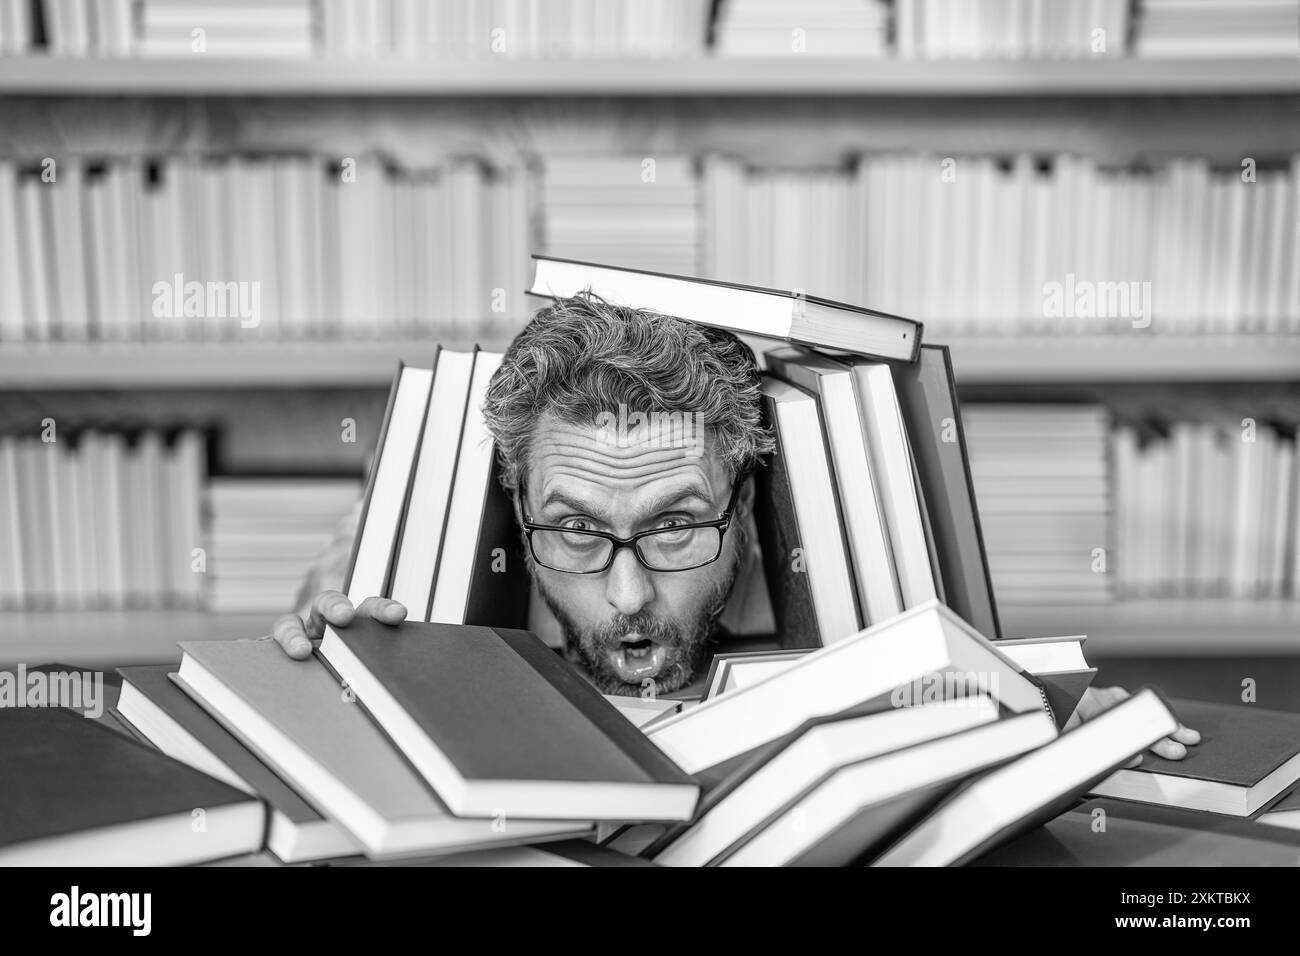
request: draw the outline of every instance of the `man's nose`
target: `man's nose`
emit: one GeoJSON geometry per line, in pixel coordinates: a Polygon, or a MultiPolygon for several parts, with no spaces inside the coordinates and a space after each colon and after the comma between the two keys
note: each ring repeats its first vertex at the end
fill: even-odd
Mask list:
{"type": "Polygon", "coordinates": [[[606,596],[610,604],[623,615],[632,615],[644,608],[654,597],[653,585],[648,572],[639,562],[629,547],[619,550],[606,574],[606,596]]]}

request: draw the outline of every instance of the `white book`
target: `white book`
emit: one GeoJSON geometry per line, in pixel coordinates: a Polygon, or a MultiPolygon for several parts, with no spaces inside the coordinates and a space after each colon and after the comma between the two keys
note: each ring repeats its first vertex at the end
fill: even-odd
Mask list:
{"type": "Polygon", "coordinates": [[[19,483],[20,523],[24,552],[25,607],[33,609],[47,609],[52,606],[54,573],[53,565],[55,540],[49,518],[49,506],[46,500],[53,495],[54,485],[48,480],[45,461],[52,455],[52,447],[32,438],[18,440],[16,449],[19,483]]]}
{"type": "Polygon", "coordinates": [[[916,486],[916,478],[905,426],[889,366],[856,358],[852,362],[859,405],[865,428],[865,437],[895,564],[904,608],[914,607],[937,597],[937,591],[916,486]]]}
{"type": "Polygon", "coordinates": [[[0,54],[21,55],[29,52],[33,42],[29,0],[0,0],[0,54]]]}
{"type": "Polygon", "coordinates": [[[920,680],[944,698],[974,696],[943,675],[961,673],[986,674],[988,686],[979,688],[1016,713],[1034,713],[1056,733],[1040,689],[1021,675],[1020,668],[945,606],[931,601],[829,646],[814,650],[786,669],[747,688],[713,698],[656,725],[647,732],[651,740],[688,773],[697,773],[791,732],[808,719],[835,714],[887,694],[905,704],[920,680]]]}
{"type": "MultiPolygon", "coordinates": [[[[1300,332],[1300,254],[1300,230],[1291,227],[1289,246],[1290,251],[1286,259],[1288,272],[1287,279],[1287,299],[1289,303],[1284,312],[1288,320],[1287,332],[1300,332]]],[[[1288,190],[1290,197],[1289,207],[1291,216],[1288,222],[1294,224],[1300,217],[1300,155],[1293,155],[1290,170],[1290,180],[1288,190]]]]}
{"type": "Polygon", "coordinates": [[[490,291],[483,282],[487,239],[483,229],[486,209],[481,168],[474,162],[459,161],[452,164],[447,173],[451,221],[456,237],[452,250],[452,299],[453,305],[452,328],[462,334],[469,334],[480,328],[488,306],[490,291]]]}
{"type": "Polygon", "coordinates": [[[371,467],[373,472],[368,490],[368,502],[361,524],[348,578],[347,596],[356,606],[368,597],[385,595],[420,439],[425,425],[434,370],[403,366],[396,384],[385,432],[371,467]]]}
{"type": "Polygon", "coordinates": [[[427,620],[452,491],[453,478],[474,365],[474,353],[440,349],[434,370],[433,385],[416,465],[409,504],[406,509],[400,545],[397,553],[391,597],[408,607],[408,620],[427,620]]]}
{"type": "Polygon", "coordinates": [[[80,445],[66,454],[64,486],[65,508],[69,518],[66,527],[69,564],[72,571],[68,606],[76,608],[93,607],[98,593],[96,541],[94,533],[93,499],[87,459],[80,445]]]}
{"type": "Polygon", "coordinates": [[[136,444],[138,490],[137,503],[137,515],[141,522],[137,547],[142,559],[140,585],[144,606],[152,608],[160,607],[167,588],[166,556],[170,551],[165,526],[167,516],[163,483],[163,449],[161,437],[156,431],[145,431],[136,444]]]}
{"type": "Polygon", "coordinates": [[[872,863],[876,866],[934,866],[959,864],[977,856],[981,848],[991,846],[1003,835],[1034,821],[1056,815],[1063,803],[1071,806],[1080,791],[1179,727],[1176,719],[1156,692],[1145,690],[1051,742],[973,780],[872,863]]]}
{"type": "Polygon", "coordinates": [[[70,160],[58,164],[56,182],[48,184],[51,219],[50,249],[53,253],[53,274],[56,327],[60,338],[70,341],[84,341],[89,337],[88,304],[86,285],[86,252],[82,211],[83,174],[76,162],[70,160]]]}
{"type": "Polygon", "coordinates": [[[1293,512],[1297,505],[1294,491],[1296,468],[1295,458],[1296,444],[1294,440],[1279,440],[1275,451],[1276,473],[1271,513],[1264,517],[1270,535],[1272,548],[1271,553],[1262,558],[1267,562],[1266,594],[1262,596],[1280,597],[1284,592],[1288,546],[1294,554],[1295,542],[1288,542],[1289,530],[1293,522],[1293,512]]]}
{"type": "Polygon", "coordinates": [[[846,534],[855,569],[854,580],[866,623],[880,622],[903,611],[888,535],[877,497],[878,493],[868,450],[865,428],[858,405],[852,373],[841,363],[793,348],[781,348],[765,354],[769,370],[818,397],[834,465],[840,503],[844,513],[846,534]],[[846,476],[852,476],[853,486],[845,486],[846,476]]]}
{"type": "Polygon", "coordinates": [[[119,434],[96,434],[94,444],[97,467],[94,486],[96,491],[95,513],[99,521],[95,538],[100,543],[98,580],[100,585],[100,603],[111,608],[124,608],[127,598],[127,584],[124,565],[130,556],[126,553],[125,524],[122,484],[125,478],[125,442],[119,434]]]}
{"type": "Polygon", "coordinates": [[[202,515],[203,486],[206,479],[206,452],[203,435],[199,431],[185,430],[178,436],[173,450],[175,517],[172,527],[171,591],[184,607],[201,607],[204,593],[204,572],[196,571],[193,561],[194,550],[204,546],[202,515]]]}
{"type": "Polygon", "coordinates": [[[1286,173],[1276,173],[1257,185],[1264,187],[1260,202],[1262,209],[1263,248],[1260,255],[1264,262],[1263,276],[1260,281],[1259,310],[1260,330],[1279,334],[1293,317],[1284,314],[1286,265],[1286,255],[1292,246],[1294,213],[1289,192],[1289,178],[1286,173]]]}
{"type": "Polygon", "coordinates": [[[275,300],[278,310],[278,328],[284,337],[297,337],[303,334],[307,320],[306,307],[306,252],[307,238],[305,232],[306,210],[304,206],[305,193],[299,180],[306,173],[298,159],[281,157],[271,161],[271,189],[274,205],[277,272],[275,284],[278,294],[275,300]]]}
{"type": "Polygon", "coordinates": [[[22,342],[26,339],[23,291],[23,265],[19,249],[26,238],[21,231],[16,169],[12,163],[0,161],[0,343],[22,342]]]}
{"type": "Polygon", "coordinates": [[[66,453],[61,442],[37,443],[37,473],[42,489],[41,500],[45,513],[45,529],[49,536],[45,544],[47,558],[49,597],[55,607],[68,607],[73,574],[71,556],[68,547],[71,539],[68,528],[71,518],[65,478],[66,468],[66,453]]]}
{"type": "MultiPolygon", "coordinates": [[[[443,542],[477,542],[485,491],[490,481],[495,447],[482,412],[482,407],[492,375],[501,364],[502,353],[476,351],[467,407],[461,433],[451,499],[443,542]]],[[[439,564],[428,621],[462,624],[474,569],[471,559],[439,564]]]]}
{"type": "MultiPolygon", "coordinates": [[[[747,856],[745,837],[753,836],[763,843],[763,833],[786,807],[798,800],[812,784],[846,768],[996,721],[998,716],[996,703],[983,695],[969,700],[947,701],[822,722],[808,728],[708,810],[653,858],[661,866],[705,866],[739,844],[738,856],[747,856]]],[[[1034,724],[1040,734],[1045,732],[1040,724],[1034,724]]]]}
{"type": "Polygon", "coordinates": [[[51,291],[52,272],[48,254],[49,204],[45,186],[37,176],[24,176],[19,179],[18,189],[19,229],[23,238],[20,253],[22,261],[24,304],[27,319],[26,326],[28,339],[39,342],[50,340],[53,309],[51,291]]]}
{"type": "Polygon", "coordinates": [[[1242,315],[1243,275],[1247,267],[1246,232],[1246,211],[1249,191],[1258,190],[1259,183],[1243,183],[1238,175],[1224,178],[1225,206],[1222,227],[1226,234],[1224,256],[1222,264],[1224,275],[1219,291],[1218,313],[1214,318],[1214,329],[1225,334],[1240,330],[1240,320],[1251,317],[1242,315]]]}
{"type": "Polygon", "coordinates": [[[1265,427],[1257,427],[1253,443],[1239,439],[1232,443],[1234,462],[1234,499],[1231,504],[1234,516],[1234,530],[1232,556],[1228,579],[1229,593],[1237,597],[1252,597],[1258,578],[1258,559],[1260,551],[1260,504],[1265,464],[1268,433],[1265,427]]]}
{"type": "Polygon", "coordinates": [[[117,270],[111,245],[113,241],[109,220],[109,196],[108,173],[88,178],[84,194],[85,247],[87,254],[87,304],[92,337],[102,340],[116,338],[117,324],[121,321],[118,286],[123,280],[121,272],[117,270]]]}
{"type": "Polygon", "coordinates": [[[25,565],[30,549],[25,544],[22,513],[26,504],[21,493],[19,467],[19,440],[9,436],[0,436],[0,609],[15,610],[22,608],[26,600],[25,565]]]}
{"type": "Polygon", "coordinates": [[[393,208],[394,257],[392,265],[393,275],[393,317],[398,335],[412,335],[417,287],[416,273],[418,268],[424,268],[426,264],[418,261],[414,256],[416,227],[415,187],[409,178],[404,177],[392,182],[393,208]]]}

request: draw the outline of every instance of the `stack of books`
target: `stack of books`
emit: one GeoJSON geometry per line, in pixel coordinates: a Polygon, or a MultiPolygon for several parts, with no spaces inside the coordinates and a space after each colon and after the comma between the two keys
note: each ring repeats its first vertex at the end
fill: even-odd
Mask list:
{"type": "Polygon", "coordinates": [[[714,28],[714,53],[720,57],[757,57],[790,56],[879,58],[887,55],[890,11],[884,0],[818,0],[811,2],[792,3],[787,0],[722,0],[714,28]]]}
{"type": "MultiPolygon", "coordinates": [[[[79,0],[4,0],[0,4],[0,37],[8,33],[18,42],[8,52],[17,53],[30,52],[35,40],[33,31],[37,14],[44,27],[45,50],[50,56],[67,57],[124,57],[134,54],[136,33],[131,0],[107,0],[103,2],[79,0]]],[[[0,40],[0,51],[6,45],[0,40]]]]}
{"type": "Polygon", "coordinates": [[[1088,604],[1112,600],[1113,567],[1123,559],[1111,554],[1111,487],[1108,479],[1109,411],[1097,405],[1022,404],[967,404],[963,410],[974,482],[994,586],[1000,602],[1011,604],[1088,604]]]}
{"type": "Polygon", "coordinates": [[[612,262],[662,272],[695,273],[698,265],[699,201],[698,179],[691,158],[678,156],[628,157],[547,157],[541,188],[542,245],[548,254],[581,260],[612,262]]]}
{"type": "MultiPolygon", "coordinates": [[[[180,58],[199,56],[225,58],[303,58],[312,56],[317,47],[317,8],[313,0],[199,0],[145,0],[137,5],[136,56],[145,57],[180,58]]],[[[88,3],[84,0],[48,0],[47,8],[84,3],[93,10],[130,14],[132,6],[128,2],[88,3]]]]}
{"type": "Polygon", "coordinates": [[[1140,57],[1200,58],[1205,57],[1294,57],[1300,54],[1300,2],[1296,0],[1139,0],[1134,54],[1140,57]]]}
{"type": "Polygon", "coordinates": [[[896,53],[902,59],[982,58],[1090,58],[1123,56],[1128,48],[1130,4],[1127,0],[895,0],[896,53]]]}
{"type": "Polygon", "coordinates": [[[1114,479],[1117,588],[1124,597],[1200,597],[1229,595],[1242,598],[1300,597],[1297,548],[1300,543],[1300,483],[1296,468],[1295,417],[1280,428],[1263,420],[1256,422],[1244,408],[1242,414],[1220,413],[1215,421],[1175,421],[1159,429],[1143,424],[1122,424],[1111,437],[1114,479]]]}
{"type": "Polygon", "coordinates": [[[348,479],[302,478],[217,478],[213,478],[206,489],[210,524],[208,609],[221,613],[264,612],[272,615],[290,610],[302,577],[302,569],[329,544],[342,518],[350,511],[361,491],[359,483],[348,479]]]}
{"type": "Polygon", "coordinates": [[[58,609],[199,607],[206,565],[201,520],[201,494],[206,475],[205,437],[195,431],[181,431],[168,442],[160,432],[144,431],[132,436],[89,430],[73,436],[56,431],[53,420],[47,420],[48,441],[32,437],[0,437],[0,547],[0,607],[11,609],[58,609]]]}
{"type": "Polygon", "coordinates": [[[523,169],[503,169],[490,174],[476,161],[454,161],[434,170],[399,173],[375,155],[329,162],[316,157],[177,156],[150,162],[115,160],[85,166],[76,160],[29,166],[0,161],[0,341],[185,339],[206,341],[419,335],[466,332],[505,334],[523,319],[529,254],[529,174],[523,169]]]}

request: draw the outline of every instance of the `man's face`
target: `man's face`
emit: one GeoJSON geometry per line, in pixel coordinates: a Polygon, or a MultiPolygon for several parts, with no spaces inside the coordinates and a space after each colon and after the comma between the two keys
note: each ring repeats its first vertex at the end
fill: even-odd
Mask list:
{"type": "MultiPolygon", "coordinates": [[[[690,682],[704,657],[707,640],[735,580],[741,555],[739,521],[734,518],[717,561],[692,570],[659,573],[643,567],[630,547],[618,550],[610,567],[602,573],[572,574],[529,564],[535,585],[565,633],[566,649],[586,666],[597,687],[604,693],[637,694],[653,684],[656,693],[672,692],[690,682]]],[[[565,423],[548,414],[541,416],[533,439],[531,465],[525,479],[523,510],[535,523],[609,532],[622,537],[655,528],[716,519],[726,506],[732,491],[730,476],[713,451],[711,437],[692,448],[636,441],[614,442],[595,427],[565,423]]]]}

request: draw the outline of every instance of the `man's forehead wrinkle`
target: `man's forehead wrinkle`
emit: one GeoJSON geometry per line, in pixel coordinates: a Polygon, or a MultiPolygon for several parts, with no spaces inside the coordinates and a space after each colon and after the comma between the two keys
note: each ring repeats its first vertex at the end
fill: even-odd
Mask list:
{"type": "Polygon", "coordinates": [[[603,484],[602,479],[616,478],[635,483],[637,490],[650,485],[679,485],[684,490],[695,488],[707,491],[715,488],[708,472],[698,460],[684,461],[669,468],[662,467],[627,469],[612,469],[591,463],[568,460],[556,463],[540,481],[539,492],[543,499],[554,491],[564,491],[570,494],[580,493],[577,489],[567,488],[560,479],[575,478],[585,486],[589,483],[599,486],[603,484]]]}

